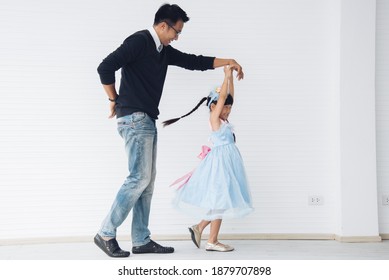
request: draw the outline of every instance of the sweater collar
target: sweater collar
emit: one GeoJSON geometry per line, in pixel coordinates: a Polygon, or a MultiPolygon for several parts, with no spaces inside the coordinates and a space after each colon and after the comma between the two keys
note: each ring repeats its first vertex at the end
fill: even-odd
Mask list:
{"type": "Polygon", "coordinates": [[[156,50],[159,52],[161,52],[163,48],[163,46],[160,41],[158,36],[154,28],[152,27],[148,29],[156,45],[156,50]]]}

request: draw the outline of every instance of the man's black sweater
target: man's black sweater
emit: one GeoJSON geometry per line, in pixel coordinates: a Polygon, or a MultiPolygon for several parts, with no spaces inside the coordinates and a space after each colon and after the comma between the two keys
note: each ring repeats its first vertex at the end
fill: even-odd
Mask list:
{"type": "Polygon", "coordinates": [[[115,71],[121,68],[121,81],[119,91],[119,95],[115,106],[117,117],[122,117],[133,113],[139,111],[147,113],[152,118],[157,119],[159,114],[158,108],[160,101],[167,71],[168,65],[173,65],[192,70],[203,70],[213,69],[214,57],[199,56],[183,53],[170,46],[164,47],[160,53],[156,49],[155,41],[148,30],[143,30],[135,33],[128,37],[119,48],[105,58],[97,68],[102,84],[108,85],[115,83],[115,71]]]}

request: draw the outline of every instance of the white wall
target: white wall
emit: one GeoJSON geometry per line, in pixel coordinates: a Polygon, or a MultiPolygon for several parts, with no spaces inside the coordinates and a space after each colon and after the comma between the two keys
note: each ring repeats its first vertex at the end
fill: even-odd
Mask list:
{"type": "Polygon", "coordinates": [[[342,0],[341,7],[340,60],[340,167],[341,178],[340,195],[341,207],[339,236],[378,236],[378,230],[376,164],[375,111],[375,41],[376,7],[374,1],[366,0],[342,0]]]}
{"type": "Polygon", "coordinates": [[[377,170],[378,192],[379,224],[379,232],[389,234],[389,205],[383,205],[382,200],[383,196],[389,196],[389,175],[388,171],[389,167],[389,115],[389,100],[388,96],[389,88],[389,32],[389,2],[384,0],[377,0],[377,9],[376,60],[376,119],[377,141],[377,170]]]}
{"type": "MultiPolygon", "coordinates": [[[[151,26],[155,11],[164,1],[83,0],[57,1],[42,0],[34,1],[19,0],[0,4],[0,127],[0,219],[2,226],[0,240],[39,237],[94,236],[126,174],[126,161],[122,144],[113,120],[108,120],[108,102],[99,81],[96,68],[103,58],[117,47],[131,33],[151,26]]],[[[245,160],[256,210],[250,217],[237,221],[225,221],[222,233],[277,233],[334,234],[339,226],[340,179],[339,158],[339,61],[340,1],[300,0],[223,1],[176,1],[191,17],[178,41],[172,45],[189,53],[235,58],[244,66],[245,80],[236,84],[236,103],[230,120],[236,127],[238,145],[245,160]],[[308,206],[308,198],[311,194],[324,197],[324,206],[308,206]]],[[[152,208],[151,229],[155,235],[187,235],[187,227],[196,221],[173,210],[170,204],[173,192],[168,186],[173,180],[192,169],[197,163],[198,148],[208,140],[207,110],[203,107],[194,116],[168,128],[162,128],[159,121],[158,174],[152,208]]],[[[187,112],[213,87],[220,83],[223,71],[193,72],[172,67],[169,71],[160,108],[162,120],[187,112]]],[[[130,221],[126,221],[119,229],[119,234],[130,235],[130,221]]]]}

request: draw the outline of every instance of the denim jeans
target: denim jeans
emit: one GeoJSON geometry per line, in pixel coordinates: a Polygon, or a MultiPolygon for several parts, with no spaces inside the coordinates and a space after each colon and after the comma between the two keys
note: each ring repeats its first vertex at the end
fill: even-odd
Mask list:
{"type": "Polygon", "coordinates": [[[125,144],[125,148],[128,158],[128,168],[129,174],[117,194],[110,211],[105,219],[99,232],[100,236],[107,237],[116,237],[116,233],[117,229],[127,217],[132,208],[133,212],[132,229],[131,233],[133,246],[140,246],[146,244],[150,241],[150,232],[148,228],[151,202],[156,174],[157,135],[157,131],[154,120],[145,113],[141,112],[136,112],[132,114],[124,117],[118,118],[118,132],[123,139],[125,144]]]}

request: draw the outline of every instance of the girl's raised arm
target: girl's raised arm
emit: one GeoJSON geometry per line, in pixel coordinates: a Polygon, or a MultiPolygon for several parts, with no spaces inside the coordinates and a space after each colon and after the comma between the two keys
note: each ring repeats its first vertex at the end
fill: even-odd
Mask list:
{"type": "MultiPolygon", "coordinates": [[[[234,99],[234,81],[233,83],[234,78],[232,74],[232,70],[229,71],[231,71],[231,75],[229,76],[228,85],[227,93],[231,95],[234,99]]],[[[226,72],[226,69],[225,70],[226,72]]]]}
{"type": "Polygon", "coordinates": [[[219,129],[221,123],[220,119],[220,115],[223,109],[225,102],[226,99],[228,95],[228,85],[231,78],[233,69],[229,66],[225,66],[224,69],[225,77],[220,91],[218,100],[216,104],[213,108],[210,114],[210,121],[213,132],[219,129]]]}

